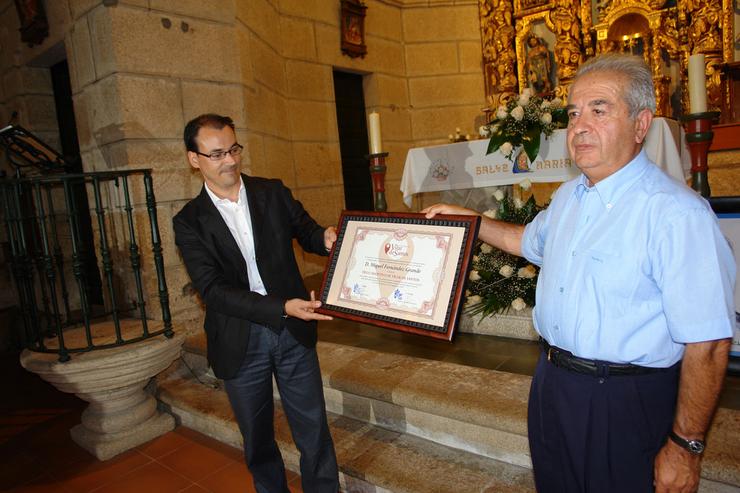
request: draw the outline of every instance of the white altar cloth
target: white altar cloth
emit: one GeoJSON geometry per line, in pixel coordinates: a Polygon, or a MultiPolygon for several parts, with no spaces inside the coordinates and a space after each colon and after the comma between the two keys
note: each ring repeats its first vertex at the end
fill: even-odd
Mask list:
{"type": "MultiPolygon", "coordinates": [[[[539,155],[527,169],[519,169],[499,151],[486,156],[488,139],[484,139],[444,145],[410,149],[407,155],[400,187],[405,205],[411,208],[413,195],[422,192],[468,189],[516,184],[527,179],[531,182],[563,182],[578,176],[579,171],[569,158],[566,142],[566,130],[556,130],[548,140],[542,136],[539,155]]],[[[683,131],[674,119],[655,118],[646,138],[645,147],[648,157],[670,175],[684,182],[690,175],[690,158],[683,139],[683,131]]]]}

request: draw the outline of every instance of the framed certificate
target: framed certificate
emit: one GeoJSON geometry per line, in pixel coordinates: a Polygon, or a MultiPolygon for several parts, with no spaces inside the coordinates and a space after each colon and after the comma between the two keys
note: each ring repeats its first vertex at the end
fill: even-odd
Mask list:
{"type": "Polygon", "coordinates": [[[462,295],[480,222],[479,216],[439,215],[427,220],[423,214],[344,211],[340,218],[337,240],[332,250],[323,280],[320,298],[322,305],[318,312],[393,329],[451,341],[462,305],[462,295]]]}

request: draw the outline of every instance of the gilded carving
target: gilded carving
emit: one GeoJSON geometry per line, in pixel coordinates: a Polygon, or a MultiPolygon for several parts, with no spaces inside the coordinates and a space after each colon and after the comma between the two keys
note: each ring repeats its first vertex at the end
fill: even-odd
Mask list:
{"type": "Polygon", "coordinates": [[[516,56],[514,41],[516,33],[513,23],[513,5],[511,0],[479,0],[479,7],[481,23],[482,42],[484,53],[484,73],[486,77],[487,96],[490,104],[494,106],[500,104],[512,95],[517,93],[516,56]]]}
{"type": "Polygon", "coordinates": [[[658,114],[668,116],[684,113],[680,108],[671,108],[671,91],[680,90],[682,108],[688,108],[687,79],[688,55],[695,53],[705,53],[709,108],[727,106],[722,100],[722,84],[726,84],[722,72],[725,63],[733,61],[735,39],[733,31],[733,0],[599,0],[512,0],[489,0],[479,0],[484,64],[486,76],[486,93],[490,101],[497,104],[529,85],[539,93],[553,93],[564,98],[579,65],[594,54],[619,51],[640,54],[651,67],[658,106],[658,114]],[[541,28],[532,29],[534,23],[543,23],[552,33],[543,37],[541,28]],[[680,81],[671,80],[671,76],[676,74],[677,63],[680,81]],[[595,6],[594,25],[591,13],[595,6]]]}

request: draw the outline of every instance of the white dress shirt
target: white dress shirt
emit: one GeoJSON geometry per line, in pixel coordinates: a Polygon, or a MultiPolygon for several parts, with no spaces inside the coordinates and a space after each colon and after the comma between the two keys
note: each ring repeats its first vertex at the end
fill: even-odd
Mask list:
{"type": "Polygon", "coordinates": [[[247,266],[250,287],[251,291],[266,295],[267,293],[257,267],[251,219],[243,180],[240,179],[240,188],[237,202],[220,198],[213,193],[205,183],[205,189],[230,231],[238,246],[247,266]]]}

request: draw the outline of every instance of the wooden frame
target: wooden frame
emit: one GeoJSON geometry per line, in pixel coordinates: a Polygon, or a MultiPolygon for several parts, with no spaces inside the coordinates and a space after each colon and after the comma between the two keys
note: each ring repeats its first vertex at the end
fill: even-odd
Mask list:
{"type": "Polygon", "coordinates": [[[341,49],[343,53],[351,57],[365,57],[367,50],[365,43],[365,32],[364,23],[367,7],[359,0],[341,0],[341,49]]]}
{"type": "Polygon", "coordinates": [[[320,296],[323,305],[318,312],[382,327],[451,341],[461,310],[464,290],[480,223],[480,216],[440,215],[428,220],[423,214],[344,211],[340,218],[337,238],[324,274],[320,296]]]}
{"type": "MultiPolygon", "coordinates": [[[[721,229],[726,236],[735,255],[736,261],[740,266],[740,196],[732,197],[714,197],[708,199],[711,206],[719,220],[721,229]]],[[[728,367],[728,371],[734,374],[740,374],[740,284],[735,286],[735,315],[736,319],[732,345],[728,367]]]]}

